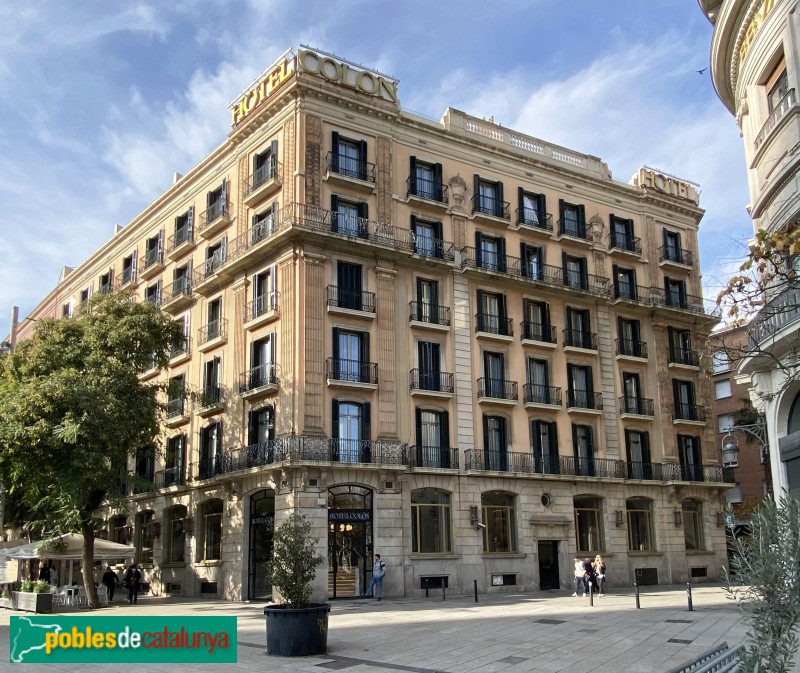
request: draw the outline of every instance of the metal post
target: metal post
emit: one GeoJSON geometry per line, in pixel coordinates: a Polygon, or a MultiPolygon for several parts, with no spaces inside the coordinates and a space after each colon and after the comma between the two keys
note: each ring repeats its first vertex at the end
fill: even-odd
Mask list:
{"type": "Polygon", "coordinates": [[[474,597],[476,604],[478,601],[478,593],[477,580],[473,580],[474,586],[474,597]]]}
{"type": "Polygon", "coordinates": [[[442,581],[442,600],[445,601],[445,588],[444,581],[442,581]]]}
{"type": "Polygon", "coordinates": [[[638,582],[634,582],[636,608],[639,609],[641,608],[640,603],[639,587],[637,583],[638,582]]]}
{"type": "Polygon", "coordinates": [[[688,611],[693,611],[692,592],[691,586],[690,582],[687,582],[687,591],[688,607],[688,611]]]}
{"type": "Polygon", "coordinates": [[[593,606],[593,583],[589,581],[589,590],[590,606],[593,606]]]}

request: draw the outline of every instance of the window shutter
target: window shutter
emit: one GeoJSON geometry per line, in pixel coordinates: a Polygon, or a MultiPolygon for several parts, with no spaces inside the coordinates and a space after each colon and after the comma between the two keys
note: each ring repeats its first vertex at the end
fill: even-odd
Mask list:
{"type": "Polygon", "coordinates": [[[495,210],[495,215],[498,217],[504,217],[504,202],[503,183],[499,180],[495,185],[495,195],[496,199],[495,210]]]}
{"type": "Polygon", "coordinates": [[[624,435],[626,450],[626,455],[628,462],[632,462],[631,451],[631,432],[627,427],[624,431],[624,435]]]}
{"type": "MultiPolygon", "coordinates": [[[[619,296],[619,282],[618,267],[615,263],[612,267],[613,284],[614,292],[614,296],[618,298],[619,296]]],[[[613,231],[612,234],[613,237],[613,231]]]]}
{"type": "Polygon", "coordinates": [[[271,141],[270,148],[270,163],[269,176],[274,178],[277,174],[278,162],[278,140],[276,139],[271,141]]]}
{"type": "Polygon", "coordinates": [[[410,156],[410,169],[408,187],[408,194],[417,194],[416,175],[416,170],[417,160],[415,156],[410,156]]]}
{"type": "Polygon", "coordinates": [[[365,239],[369,239],[369,224],[365,221],[369,218],[368,211],[368,205],[365,201],[358,204],[358,216],[363,219],[358,226],[358,236],[365,239]]]}
{"type": "Polygon", "coordinates": [[[370,334],[367,332],[363,332],[361,338],[361,355],[363,363],[368,363],[370,360],[370,334]]]}
{"type": "Polygon", "coordinates": [[[631,329],[633,340],[634,338],[637,342],[641,340],[640,335],[640,323],[637,319],[632,322],[632,329],[631,329]]]}
{"type": "Polygon", "coordinates": [[[590,460],[594,460],[594,447],[593,426],[586,426],[587,450],[587,456],[590,460]]]}
{"type": "MultiPolygon", "coordinates": [[[[574,365],[571,363],[567,363],[567,377],[568,391],[569,397],[572,397],[575,389],[574,386],[574,365]]],[[[573,400],[569,400],[569,404],[571,404],[573,400]]]]}
{"type": "Polygon", "coordinates": [[[158,261],[161,262],[163,261],[163,245],[164,231],[163,229],[159,231],[157,239],[157,251],[158,261]]]}
{"type": "Polygon", "coordinates": [[[223,206],[223,213],[227,214],[227,179],[223,179],[221,190],[221,199],[223,206]]]}
{"type": "Polygon", "coordinates": [[[332,135],[332,141],[331,164],[330,168],[334,172],[339,172],[339,133],[333,130],[332,135]]]}
{"type": "MultiPolygon", "coordinates": [[[[416,237],[417,233],[417,219],[415,215],[411,215],[410,218],[410,225],[411,231],[413,236],[416,237]]],[[[416,250],[416,245],[415,247],[415,252],[416,250]]]]}
{"type": "Polygon", "coordinates": [[[562,263],[563,285],[570,285],[570,276],[567,263],[568,257],[567,253],[562,251],[562,263]]]}
{"type": "MultiPolygon", "coordinates": [[[[573,453],[576,463],[580,461],[580,455],[578,449],[578,426],[573,423],[571,427],[572,429],[572,433],[573,453]]],[[[577,464],[575,466],[576,470],[575,469],[576,473],[579,473],[579,465],[577,464]]]]}
{"type": "Polygon", "coordinates": [[[650,457],[649,436],[649,432],[640,432],[642,452],[642,461],[645,463],[650,463],[651,459],[650,457]]]}
{"type": "Polygon", "coordinates": [[[498,242],[498,270],[501,272],[505,272],[507,267],[506,264],[506,243],[504,238],[500,237],[497,242],[498,242]]]}
{"type": "Polygon", "coordinates": [[[523,277],[529,277],[528,265],[527,250],[528,247],[526,243],[522,242],[520,244],[520,250],[521,272],[523,277]]]}
{"type": "MultiPolygon", "coordinates": [[[[507,313],[506,298],[505,294],[498,294],[498,307],[501,317],[504,321],[507,317],[507,313]]],[[[501,326],[504,328],[506,326],[501,326]]]]}
{"type": "MultiPolygon", "coordinates": [[[[339,438],[339,402],[336,400],[332,400],[332,407],[331,436],[334,440],[339,438]]],[[[338,458],[334,458],[335,461],[338,458]]]]}
{"type": "Polygon", "coordinates": [[[194,206],[190,206],[188,212],[187,219],[188,239],[191,240],[193,239],[194,217],[194,206]]]}
{"type": "Polygon", "coordinates": [[[334,234],[338,232],[338,220],[339,198],[337,195],[333,194],[331,197],[331,230],[334,234]]]}
{"type": "Polygon", "coordinates": [[[548,422],[549,454],[552,457],[556,457],[556,461],[557,463],[558,449],[557,430],[557,426],[555,422],[548,422]]]}
{"type": "MultiPolygon", "coordinates": [[[[260,157],[259,152],[255,152],[253,156],[252,161],[252,172],[254,177],[256,173],[259,167],[258,164],[260,157]]],[[[254,178],[250,180],[251,184],[254,180],[254,178]]]]}
{"type": "Polygon", "coordinates": [[[520,186],[518,189],[518,215],[517,222],[521,224],[525,223],[524,200],[524,189],[520,186]]]}
{"type": "Polygon", "coordinates": [[[256,415],[252,409],[248,413],[248,446],[251,446],[257,443],[257,436],[256,415]]]}
{"type": "Polygon", "coordinates": [[[477,321],[477,329],[482,331],[484,327],[484,323],[486,320],[483,315],[485,308],[485,292],[479,289],[476,291],[477,309],[478,316],[477,321]]]}
{"type": "Polygon", "coordinates": [[[482,240],[482,236],[480,232],[475,232],[475,263],[477,267],[482,267],[482,253],[481,248],[482,240]]]}
{"type": "Polygon", "coordinates": [[[546,329],[549,331],[551,327],[551,320],[549,307],[549,303],[542,303],[543,308],[544,320],[546,329]]]}
{"type": "Polygon", "coordinates": [[[680,406],[680,382],[675,379],[672,380],[673,394],[673,400],[675,407],[680,406]]]}
{"type": "Polygon", "coordinates": [[[440,443],[443,448],[447,449],[451,448],[450,443],[449,412],[443,410],[440,414],[441,439],[440,443]]]}
{"type": "MultiPolygon", "coordinates": [[[[489,437],[489,420],[488,416],[484,414],[482,417],[483,432],[483,436],[484,450],[488,451],[490,446],[489,437]]],[[[485,458],[486,464],[489,464],[489,459],[487,455],[485,458]]]]}
{"type": "Polygon", "coordinates": [[[338,370],[338,364],[335,362],[340,358],[339,341],[339,335],[340,331],[338,327],[334,327],[332,331],[332,356],[334,360],[334,365],[338,370]]]}
{"type": "Polygon", "coordinates": [[[220,262],[223,263],[227,260],[227,234],[221,238],[220,243],[220,262]]]}
{"type": "Polygon", "coordinates": [[[626,338],[624,337],[623,324],[623,319],[620,315],[617,318],[617,331],[618,339],[622,340],[622,339],[626,338]]]}
{"type": "Polygon", "coordinates": [[[586,258],[581,258],[580,262],[581,272],[581,289],[588,289],[589,285],[588,272],[588,264],[586,258]]]}
{"type": "Polygon", "coordinates": [[[591,366],[586,366],[586,371],[587,389],[588,395],[593,399],[589,400],[593,403],[594,392],[593,383],[593,370],[591,366]]]}
{"type": "Polygon", "coordinates": [[[416,442],[419,447],[423,446],[422,428],[421,415],[422,411],[418,406],[415,410],[416,434],[416,442]]]}
{"type": "Polygon", "coordinates": [[[473,208],[473,212],[479,208],[480,204],[480,176],[476,173],[474,175],[474,179],[473,208]]]}
{"type": "Polygon", "coordinates": [[[367,143],[364,139],[359,142],[359,177],[364,180],[368,179],[367,172],[367,143]]]}
{"type": "Polygon", "coordinates": [[[578,226],[578,230],[581,237],[585,238],[586,234],[585,219],[585,206],[582,204],[577,206],[578,226]]]}
{"type": "Polygon", "coordinates": [[[137,278],[138,266],[137,267],[138,261],[138,249],[134,249],[131,255],[132,259],[131,272],[131,281],[135,282],[137,278]]]}
{"type": "Polygon", "coordinates": [[[540,226],[544,228],[546,225],[546,198],[544,194],[538,194],[536,198],[537,202],[538,213],[540,226]]]}
{"type": "Polygon", "coordinates": [[[565,216],[565,203],[563,199],[559,199],[559,233],[563,234],[565,227],[564,214],[565,216]]]}
{"type": "Polygon", "coordinates": [[[269,355],[270,359],[269,362],[273,365],[276,361],[276,332],[270,333],[269,343],[269,355]]]}
{"type": "MultiPolygon", "coordinates": [[[[365,401],[362,405],[362,433],[361,437],[362,441],[367,442],[371,441],[371,404],[365,401]]],[[[369,448],[364,449],[369,456],[369,448]]],[[[364,462],[370,462],[368,459],[364,462]]]]}
{"type": "Polygon", "coordinates": [[[443,191],[442,184],[443,180],[442,175],[442,164],[437,162],[434,166],[434,196],[437,201],[441,202],[443,199],[443,191]]]}

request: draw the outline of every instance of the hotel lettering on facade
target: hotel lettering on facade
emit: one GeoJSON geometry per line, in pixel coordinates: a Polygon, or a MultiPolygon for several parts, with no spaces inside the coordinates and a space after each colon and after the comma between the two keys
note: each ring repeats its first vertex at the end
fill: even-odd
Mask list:
{"type": "Polygon", "coordinates": [[[719,519],[727,486],[713,432],[705,423],[711,383],[701,372],[698,354],[715,320],[704,313],[698,269],[697,230],[702,213],[695,185],[644,167],[630,183],[614,181],[605,163],[449,108],[439,123],[400,110],[395,79],[320,52],[302,49],[287,52],[231,105],[232,129],[226,141],[62,281],[33,315],[71,316],[92,293],[128,288],[184,324],[186,340],[165,371],[143,372],[143,380],[168,380],[199,395],[169,399],[160,451],[143,450],[130,469],[154,483],[154,490],[130,494],[130,512],[107,512],[107,535],[136,544],[146,577],[156,591],[240,599],[269,597],[263,564],[270,556],[273,525],[295,510],[309,517],[326,561],[315,582],[316,597],[348,597],[364,592],[376,550],[387,562],[386,595],[412,596],[445,583],[452,592],[516,591],[572,586],[572,556],[606,555],[610,585],[716,579],[725,560],[725,535],[719,519]]]}

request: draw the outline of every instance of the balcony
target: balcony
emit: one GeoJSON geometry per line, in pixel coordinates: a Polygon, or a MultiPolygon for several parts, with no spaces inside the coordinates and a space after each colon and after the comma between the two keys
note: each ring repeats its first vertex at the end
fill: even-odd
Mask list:
{"type": "Polygon", "coordinates": [[[453,373],[437,371],[425,371],[415,368],[410,371],[409,378],[410,391],[412,395],[451,396],[454,392],[454,377],[453,373]]]}
{"type": "Polygon", "coordinates": [[[708,483],[736,483],[734,469],[714,466],[688,465],[674,465],[678,473],[677,477],[680,481],[708,483]]]}
{"type": "Polygon", "coordinates": [[[140,262],[139,277],[142,280],[148,280],[154,277],[164,270],[163,254],[160,248],[147,250],[144,257],[140,262]]]}
{"type": "Polygon", "coordinates": [[[167,247],[167,256],[172,260],[178,259],[194,247],[194,234],[192,228],[188,226],[184,227],[176,231],[175,234],[169,237],[167,247]]]}
{"type": "Polygon", "coordinates": [[[641,239],[638,237],[626,235],[612,231],[610,235],[609,251],[619,251],[633,254],[634,255],[641,255],[641,239]]]}
{"type": "Polygon", "coordinates": [[[354,157],[341,153],[328,152],[327,157],[327,172],[326,179],[333,180],[350,184],[362,185],[369,188],[370,190],[374,189],[375,177],[375,164],[360,159],[362,157],[354,157]]]}
{"type": "Polygon", "coordinates": [[[612,459],[604,459],[588,457],[560,456],[560,474],[567,476],[576,476],[610,478],[620,479],[625,478],[625,472],[624,461],[612,459]]]}
{"type": "Polygon", "coordinates": [[[453,469],[457,470],[459,466],[459,450],[455,448],[415,445],[409,447],[408,456],[408,466],[414,468],[445,469],[453,469]]]}
{"type": "Polygon", "coordinates": [[[674,246],[661,246],[658,248],[659,254],[659,266],[665,266],[676,265],[682,267],[689,267],[693,266],[693,254],[691,251],[674,246]]]}
{"type": "Polygon", "coordinates": [[[448,204],[448,195],[447,197],[448,186],[441,182],[433,180],[429,180],[412,174],[407,178],[407,193],[405,197],[417,199],[440,206],[446,207],[448,204]]]}
{"type": "Polygon", "coordinates": [[[773,298],[764,306],[751,323],[752,327],[746,350],[751,351],[758,349],[760,343],[767,339],[772,338],[779,332],[800,318],[800,288],[794,287],[789,287],[773,298]]]}
{"type": "Polygon", "coordinates": [[[699,355],[698,351],[689,349],[670,347],[669,350],[669,358],[668,362],[670,366],[676,365],[694,368],[699,368],[699,355]]]}
{"type": "Polygon", "coordinates": [[[259,296],[249,302],[245,303],[243,321],[246,329],[254,329],[271,321],[279,315],[279,293],[276,291],[271,293],[259,296]]]}
{"type": "Polygon", "coordinates": [[[205,295],[215,292],[219,289],[219,279],[216,274],[228,263],[227,248],[220,248],[202,263],[201,267],[194,271],[192,279],[192,285],[195,292],[205,295]]]}
{"type": "Polygon", "coordinates": [[[128,266],[123,268],[122,272],[116,281],[116,290],[122,290],[127,288],[128,286],[136,283],[136,270],[134,266],[128,266]]]}
{"type": "Polygon", "coordinates": [[[327,309],[329,313],[338,313],[350,315],[355,315],[361,317],[374,318],[376,309],[375,305],[376,299],[375,293],[358,290],[345,287],[338,287],[330,284],[327,288],[327,309]]]}
{"type": "Polygon", "coordinates": [[[523,343],[533,344],[552,348],[556,346],[557,342],[557,331],[555,327],[535,321],[521,321],[521,339],[523,343]]]}
{"type": "Polygon", "coordinates": [[[279,385],[279,380],[277,376],[277,369],[275,363],[270,362],[253,367],[245,371],[240,374],[239,393],[243,399],[253,399],[271,394],[277,392],[279,385]]]}
{"type": "Polygon", "coordinates": [[[682,310],[701,315],[706,315],[703,298],[698,296],[691,295],[678,291],[669,291],[659,288],[650,288],[651,302],[655,305],[662,306],[668,308],[682,310]]]}
{"type": "Polygon", "coordinates": [[[199,232],[202,237],[208,240],[212,238],[229,225],[232,219],[232,213],[230,201],[224,200],[219,200],[208,207],[206,211],[201,214],[199,220],[199,232]]]}
{"type": "Polygon", "coordinates": [[[434,305],[428,302],[411,301],[409,304],[409,321],[412,326],[429,328],[448,331],[451,324],[450,309],[449,307],[434,305]]]}
{"type": "Polygon", "coordinates": [[[269,440],[223,452],[220,464],[220,473],[224,474],[273,464],[288,459],[290,456],[287,450],[292,448],[290,443],[285,440],[297,439],[291,437],[275,440],[269,440]]]}
{"type": "Polygon", "coordinates": [[[513,337],[513,323],[511,319],[506,317],[493,314],[478,313],[475,315],[476,325],[475,332],[480,335],[493,337],[508,341],[513,337]]]}
{"type": "Polygon", "coordinates": [[[626,465],[626,478],[653,481],[664,481],[679,480],[680,476],[680,470],[678,465],[674,464],[667,464],[644,462],[628,462],[626,465]]]}
{"type": "Polygon", "coordinates": [[[622,283],[618,282],[614,284],[613,295],[613,300],[631,301],[646,304],[650,304],[651,300],[651,288],[646,286],[642,286],[630,283],[622,283]]]}
{"type": "Polygon", "coordinates": [[[192,293],[192,279],[188,276],[174,280],[171,288],[165,289],[162,293],[161,302],[161,306],[163,310],[174,315],[174,314],[183,310],[189,306],[194,302],[194,297],[192,293]]]}
{"type": "Polygon", "coordinates": [[[565,348],[574,348],[597,351],[597,334],[587,331],[581,330],[563,329],[563,339],[562,343],[565,348]]]}
{"type": "Polygon", "coordinates": [[[504,451],[478,450],[473,449],[465,451],[465,470],[470,471],[494,471],[528,473],[533,473],[533,455],[529,453],[517,453],[504,451]]]}
{"type": "Polygon", "coordinates": [[[507,380],[481,377],[477,380],[478,390],[477,394],[479,401],[492,402],[497,402],[505,404],[509,403],[513,404],[518,401],[518,385],[516,381],[511,381],[507,380]]]}
{"type": "Polygon", "coordinates": [[[205,352],[221,345],[227,342],[227,319],[220,319],[209,322],[198,330],[197,344],[199,352],[205,352]]]}
{"type": "Polygon", "coordinates": [[[200,392],[197,399],[197,412],[202,417],[207,417],[218,413],[224,409],[223,392],[222,386],[218,385],[206,385],[200,392]]]}
{"type": "Polygon", "coordinates": [[[189,421],[189,417],[187,411],[187,406],[185,398],[173,398],[168,400],[165,412],[165,425],[170,428],[179,426],[189,421]]]}
{"type": "Polygon", "coordinates": [[[694,423],[705,424],[706,420],[706,407],[694,404],[678,404],[672,406],[673,423],[694,423]]]}
{"type": "Polygon", "coordinates": [[[353,463],[387,465],[402,467],[407,466],[407,445],[393,442],[363,440],[357,439],[332,439],[321,442],[310,442],[308,437],[300,445],[299,458],[303,460],[353,464],[353,463]],[[328,453],[322,453],[326,448],[328,453]]]}
{"type": "Polygon", "coordinates": [[[155,472],[154,477],[154,483],[156,488],[159,489],[167,488],[173,486],[182,486],[186,484],[186,480],[184,470],[182,465],[178,465],[155,472]]]}
{"type": "Polygon", "coordinates": [[[494,253],[482,252],[473,247],[465,247],[460,251],[461,257],[461,269],[472,268],[502,274],[508,277],[523,279],[555,287],[563,287],[564,283],[562,268],[544,264],[525,265],[520,258],[509,255],[501,255],[494,253]]]}
{"type": "Polygon", "coordinates": [[[627,396],[621,396],[619,399],[619,411],[622,416],[629,415],[652,417],[654,416],[654,403],[653,399],[627,396]]]}
{"type": "Polygon", "coordinates": [[[107,282],[99,285],[97,293],[100,295],[106,295],[110,294],[114,291],[114,287],[111,282],[107,282]]]}
{"type": "Polygon", "coordinates": [[[209,479],[224,473],[223,464],[223,454],[216,454],[211,456],[207,456],[201,459],[197,464],[197,479],[202,480],[209,479]]]}
{"type": "Polygon", "coordinates": [[[495,218],[507,221],[510,221],[510,206],[509,202],[502,201],[496,198],[490,197],[485,195],[475,194],[472,199],[473,206],[472,211],[472,215],[478,217],[486,217],[495,218]]]}
{"type": "Polygon", "coordinates": [[[187,360],[191,357],[191,339],[189,336],[185,336],[181,342],[181,343],[172,347],[170,353],[170,360],[169,362],[170,366],[175,366],[187,360]]]}
{"type": "Polygon", "coordinates": [[[247,179],[244,185],[243,194],[243,200],[245,205],[251,208],[256,206],[274,194],[280,189],[282,184],[283,166],[275,157],[269,156],[263,165],[256,169],[247,179]]]}
{"type": "Polygon", "coordinates": [[[761,128],[754,140],[754,150],[756,154],[779,123],[797,104],[794,88],[788,90],[782,99],[777,104],[761,128]]]}
{"type": "Polygon", "coordinates": [[[523,386],[524,402],[526,407],[549,406],[561,407],[562,403],[562,388],[528,383],[523,386]]]}
{"type": "Polygon", "coordinates": [[[590,229],[584,225],[580,227],[577,222],[571,220],[567,221],[559,220],[558,225],[558,233],[559,237],[565,237],[588,243],[592,243],[592,235],[590,229]]]}
{"type": "Polygon", "coordinates": [[[357,387],[373,389],[378,385],[378,363],[367,362],[338,358],[327,358],[326,363],[326,377],[329,386],[335,385],[351,387],[357,387]]]}
{"type": "Polygon", "coordinates": [[[569,289],[581,292],[588,292],[594,295],[601,296],[608,296],[610,293],[610,288],[611,284],[609,278],[599,276],[591,274],[578,273],[564,268],[563,273],[563,286],[569,289]]]}
{"type": "Polygon", "coordinates": [[[615,341],[616,345],[616,356],[625,358],[648,359],[648,350],[647,343],[643,341],[634,339],[617,338],[615,341]]]}
{"type": "Polygon", "coordinates": [[[567,403],[568,411],[576,411],[587,410],[591,412],[595,412],[602,411],[603,407],[603,402],[602,393],[582,390],[568,390],[568,399],[567,403]]]}
{"type": "Polygon", "coordinates": [[[553,230],[553,216],[549,213],[541,213],[534,209],[522,208],[518,208],[516,212],[517,222],[520,226],[530,227],[533,231],[538,231],[549,235],[553,230]]]}

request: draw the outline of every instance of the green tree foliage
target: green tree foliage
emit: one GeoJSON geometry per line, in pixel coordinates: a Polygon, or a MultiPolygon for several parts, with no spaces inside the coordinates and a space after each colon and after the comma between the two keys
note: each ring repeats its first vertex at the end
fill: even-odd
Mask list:
{"type": "Polygon", "coordinates": [[[316,551],[316,544],[318,540],[310,538],[311,525],[304,516],[293,513],[275,531],[273,541],[273,559],[267,565],[267,573],[273,586],[279,591],[283,602],[291,608],[301,608],[307,605],[311,597],[311,582],[316,574],[316,567],[322,563],[323,559],[316,551]]]}
{"type": "Polygon", "coordinates": [[[153,367],[166,367],[172,346],[182,342],[182,327],[149,303],[135,303],[130,295],[121,293],[95,297],[76,319],[37,320],[34,338],[20,343],[14,352],[0,359],[0,480],[36,519],[31,525],[53,533],[80,532],[85,538],[83,565],[84,581],[93,604],[97,604],[92,574],[95,515],[102,502],[124,503],[119,484],[126,474],[129,460],[141,446],[152,445],[159,433],[159,386],[141,383],[138,374],[153,367]]]}
{"type": "Polygon", "coordinates": [[[800,623],[800,501],[785,495],[778,506],[770,497],[751,515],[751,536],[736,536],[733,545],[734,554],[731,561],[731,572],[727,574],[727,592],[738,604],[748,628],[748,641],[745,659],[745,671],[761,670],[773,673],[786,673],[793,670],[793,662],[798,650],[797,628],[800,623]]]}

